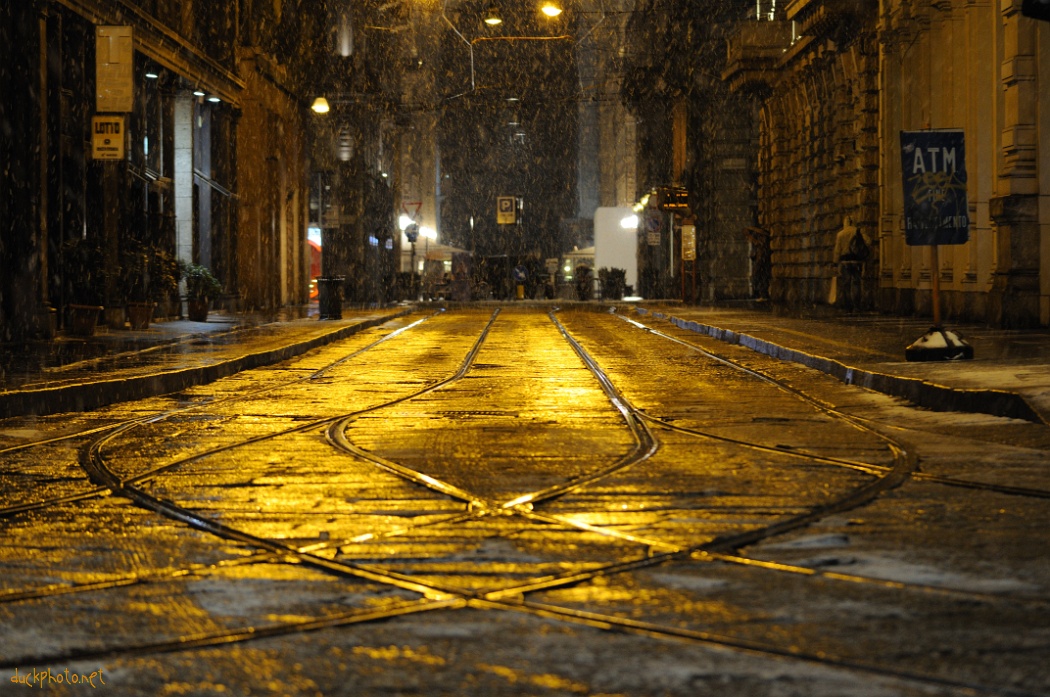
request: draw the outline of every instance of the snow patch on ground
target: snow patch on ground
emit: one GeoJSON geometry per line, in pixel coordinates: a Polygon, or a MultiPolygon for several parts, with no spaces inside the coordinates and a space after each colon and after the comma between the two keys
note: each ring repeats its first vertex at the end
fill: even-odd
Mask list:
{"type": "MultiPolygon", "coordinates": [[[[793,565],[816,569],[832,567],[836,571],[853,575],[897,582],[913,585],[924,585],[976,593],[1033,593],[1041,590],[1038,586],[1013,578],[976,576],[958,573],[928,565],[915,563],[889,556],[855,550],[851,550],[846,554],[837,554],[782,560],[793,565]]],[[[752,551],[788,553],[792,551],[835,549],[844,549],[850,546],[849,536],[842,534],[820,534],[764,544],[752,551]]],[[[771,554],[760,554],[762,558],[776,557],[771,554]]]]}
{"type": "Polygon", "coordinates": [[[27,441],[41,438],[45,435],[42,431],[35,429],[19,428],[7,429],[0,430],[0,438],[8,438],[27,441]]]}
{"type": "Polygon", "coordinates": [[[1014,593],[1034,592],[1040,590],[1037,586],[1012,578],[980,577],[953,572],[926,565],[912,563],[902,560],[874,554],[859,553],[851,555],[852,561],[845,570],[852,574],[919,585],[928,585],[971,592],[990,593],[1014,593]]]}
{"type": "Polygon", "coordinates": [[[669,587],[703,593],[723,589],[730,585],[728,581],[721,579],[717,579],[699,576],[670,573],[653,573],[650,577],[655,581],[669,587]]]}
{"type": "Polygon", "coordinates": [[[649,689],[658,686],[670,692],[677,693],[688,687],[695,695],[740,694],[744,691],[769,697],[796,697],[803,694],[809,697],[840,697],[845,694],[854,697],[900,697],[901,692],[876,677],[859,684],[856,676],[833,668],[800,662],[791,663],[772,660],[761,663],[750,661],[739,661],[734,657],[725,657],[709,667],[665,661],[649,661],[644,664],[648,683],[645,687],[649,689]]]}
{"type": "Polygon", "coordinates": [[[770,550],[791,549],[822,549],[844,547],[849,545],[850,541],[848,536],[843,534],[822,534],[802,537],[784,541],[768,543],[761,546],[764,549],[770,550]]]}

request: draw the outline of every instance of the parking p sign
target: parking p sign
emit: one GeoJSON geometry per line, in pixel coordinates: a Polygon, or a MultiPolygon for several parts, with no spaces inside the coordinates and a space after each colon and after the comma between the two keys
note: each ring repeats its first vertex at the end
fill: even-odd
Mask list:
{"type": "Polygon", "coordinates": [[[502,196],[497,198],[497,224],[516,224],[516,205],[517,201],[516,197],[508,196],[502,196]]]}

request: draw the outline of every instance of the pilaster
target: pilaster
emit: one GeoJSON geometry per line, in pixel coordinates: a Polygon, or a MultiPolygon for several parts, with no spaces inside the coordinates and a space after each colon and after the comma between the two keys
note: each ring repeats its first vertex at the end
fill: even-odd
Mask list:
{"type": "Polygon", "coordinates": [[[5,44],[3,77],[0,81],[4,95],[18,95],[17,99],[4,99],[5,120],[10,130],[4,134],[0,152],[3,170],[0,174],[0,226],[0,261],[4,270],[0,288],[0,339],[20,340],[32,337],[53,337],[56,325],[54,311],[49,305],[47,285],[47,219],[48,145],[47,4],[41,0],[31,0],[27,2],[10,3],[1,11],[3,19],[0,39],[5,44]]]}

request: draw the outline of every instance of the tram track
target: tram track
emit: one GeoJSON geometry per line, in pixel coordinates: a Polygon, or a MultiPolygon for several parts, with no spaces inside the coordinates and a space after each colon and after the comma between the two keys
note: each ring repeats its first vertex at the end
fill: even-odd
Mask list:
{"type": "MultiPolygon", "coordinates": [[[[635,407],[618,391],[601,368],[568,333],[552,314],[551,318],[580,357],[594,373],[613,405],[623,413],[628,424],[640,424],[635,434],[640,447],[646,445],[645,456],[639,458],[633,453],[612,466],[565,483],[500,503],[483,502],[475,495],[355,447],[346,439],[345,430],[355,417],[349,417],[328,427],[327,438],[342,449],[417,483],[470,504],[474,517],[500,509],[539,521],[603,535],[664,551],[643,561],[609,566],[602,569],[489,592],[500,597],[583,582],[600,575],[661,564],[677,559],[688,558],[768,569],[780,572],[897,589],[947,595],[989,602],[1019,602],[1044,606],[1047,602],[1038,598],[1013,599],[995,595],[920,584],[906,583],[837,572],[824,572],[804,567],[763,561],[732,554],[727,552],[810,524],[821,517],[855,508],[914,474],[915,459],[908,461],[908,449],[851,416],[839,412],[775,379],[721,356],[711,357],[787,392],[820,410],[887,441],[898,461],[898,467],[893,468],[796,450],[786,450],[694,430],[654,417],[635,407]],[[587,525],[563,516],[537,513],[532,506],[578,489],[651,456],[657,447],[651,433],[641,426],[645,420],[666,429],[753,449],[851,469],[878,477],[875,483],[845,500],[789,521],[779,523],[767,530],[726,537],[703,546],[685,548],[658,540],[618,532],[602,526],[587,525]],[[887,482],[882,478],[896,471],[898,475],[887,482]]],[[[685,342],[680,342],[692,349],[707,352],[685,342]]]]}
{"type": "MultiPolygon", "coordinates": [[[[76,432],[0,448],[0,456],[55,444],[85,439],[95,435],[122,433],[138,427],[161,422],[179,416],[242,400],[247,400],[291,386],[321,378],[334,368],[377,348],[388,341],[418,327],[428,320],[444,313],[442,309],[399,328],[305,375],[263,388],[202,403],[165,411],[149,416],[123,420],[114,423],[82,430],[76,432]]],[[[100,486],[84,492],[56,497],[51,497],[9,506],[0,506],[0,518],[43,509],[51,506],[86,500],[109,493],[107,488],[100,486]]],[[[150,477],[147,473],[128,482],[140,483],[150,477]]],[[[170,464],[168,468],[175,467],[196,458],[190,457],[181,462],[170,464]]],[[[226,449],[222,448],[201,454],[203,457],[226,449]]],[[[162,472],[166,468],[157,468],[156,473],[162,472]]]]}
{"type": "Polygon", "coordinates": [[[572,623],[603,631],[610,631],[637,635],[660,640],[670,640],[709,646],[717,646],[761,657],[774,657],[804,662],[828,668],[844,669],[884,679],[889,678],[911,683],[963,691],[967,694],[1000,695],[1004,697],[1046,697],[1046,694],[1000,686],[992,686],[906,670],[883,664],[862,662],[828,654],[807,652],[794,647],[786,647],[698,630],[663,625],[616,616],[570,609],[553,605],[526,601],[516,602],[473,601],[472,606],[497,610],[511,610],[549,619],[572,623]]]}
{"type": "MultiPolygon", "coordinates": [[[[620,319],[642,331],[695,351],[714,360],[734,366],[797,396],[815,407],[856,424],[868,424],[865,429],[875,432],[875,427],[870,425],[870,420],[845,414],[826,405],[804,393],[755,369],[742,366],[728,358],[648,326],[635,320],[619,315],[620,319]]],[[[1050,498],[1050,490],[982,482],[955,477],[925,473],[917,470],[910,475],[913,480],[929,482],[943,485],[1004,494],[1044,499],[1050,498]]],[[[874,473],[887,471],[886,467],[834,458],[828,458],[796,451],[780,451],[832,465],[874,473]]],[[[725,442],[732,442],[732,439],[683,427],[649,415],[642,414],[648,419],[668,429],[725,442]]],[[[768,450],[769,446],[747,446],[768,450]]]]}
{"type": "MultiPolygon", "coordinates": [[[[274,545],[267,540],[245,535],[233,529],[213,524],[185,510],[141,491],[136,487],[165,473],[218,454],[296,433],[308,432],[345,417],[339,416],[315,420],[287,429],[200,452],[125,478],[120,478],[107,467],[101,451],[103,446],[111,440],[144,424],[157,422],[177,414],[200,409],[205,405],[166,412],[146,418],[134,419],[107,427],[23,445],[9,450],[20,449],[102,433],[103,437],[89,445],[81,465],[99,485],[90,492],[0,509],[0,517],[105,495],[122,495],[143,507],[220,537],[267,550],[258,557],[257,562],[270,562],[276,559],[290,559],[340,573],[345,570],[340,564],[330,565],[327,560],[315,558],[311,553],[350,542],[323,543],[306,548],[274,545]]],[[[47,589],[22,589],[0,594],[0,604],[29,600],[38,600],[67,594],[125,587],[154,580],[169,580],[198,572],[198,567],[191,566],[145,580],[139,574],[129,574],[113,580],[86,584],[54,586],[47,589]]],[[[418,320],[326,365],[307,376],[243,395],[210,402],[206,407],[248,398],[322,376],[333,368],[422,323],[418,320]]],[[[476,357],[479,348],[497,315],[496,311],[455,374],[419,392],[426,393],[464,374],[476,357]]],[[[406,585],[422,594],[441,591],[389,575],[388,580],[394,585],[406,585]]],[[[354,412],[359,414],[404,401],[407,396],[354,412]]],[[[454,522],[470,515],[453,515],[440,522],[454,522]]],[[[357,569],[366,578],[375,573],[365,569],[357,569]]]]}
{"type": "MultiPolygon", "coordinates": [[[[49,663],[58,660],[82,660],[182,650],[313,630],[394,617],[424,609],[438,609],[465,603],[461,597],[457,599],[455,590],[419,583],[408,577],[368,566],[331,560],[315,553],[331,544],[318,545],[311,551],[259,537],[205,518],[188,509],[149,494],[136,486],[165,472],[215,454],[286,435],[315,429],[346,417],[338,416],[317,420],[274,434],[270,434],[227,445],[164,465],[126,479],[118,477],[108,465],[102,451],[105,445],[122,434],[157,418],[130,420],[103,431],[103,435],[84,449],[81,464],[99,490],[126,498],[139,507],[219,538],[261,550],[256,562],[267,562],[284,559],[336,576],[369,581],[419,594],[425,601],[378,611],[353,612],[311,621],[274,625],[268,630],[253,627],[131,647],[65,652],[59,656],[24,656],[15,661],[0,661],[0,668],[49,663]]],[[[143,582],[141,576],[129,575],[124,578],[84,585],[78,588],[62,586],[45,589],[25,589],[0,596],[0,604],[47,599],[72,593],[116,589],[143,582]]],[[[469,369],[498,314],[496,310],[454,374],[417,392],[427,393],[462,376],[469,369]]],[[[191,574],[196,568],[190,567],[149,579],[169,580],[191,574]]],[[[366,413],[388,405],[401,402],[410,397],[404,396],[354,412],[366,413]]],[[[313,375],[320,374],[347,360],[350,355],[330,364],[313,375]]],[[[287,382],[292,385],[312,376],[287,382]]],[[[450,516],[453,520],[472,516],[450,516]]]]}
{"type": "MultiPolygon", "coordinates": [[[[423,488],[465,503],[465,512],[443,519],[442,523],[464,522],[492,515],[518,515],[527,519],[604,535],[650,548],[642,558],[508,586],[470,591],[423,582],[376,567],[327,559],[204,520],[182,508],[137,490],[137,485],[170,470],[218,453],[244,446],[248,441],[225,446],[122,479],[109,472],[102,454],[103,445],[124,432],[117,428],[90,446],[86,466],[100,489],[131,498],[136,504],[219,537],[264,550],[257,561],[284,559],[338,575],[363,579],[418,593],[423,599],[376,611],[354,611],[300,622],[280,623],[106,650],[21,659],[18,665],[68,660],[132,656],[193,649],[384,620],[420,612],[469,608],[523,613],[594,628],[641,635],[657,639],[721,646],[754,655],[780,657],[973,693],[1031,697],[1039,693],[983,685],[731,637],[534,602],[523,597],[529,594],[586,583],[597,578],[682,561],[721,562],[846,582],[878,584],[896,590],[953,593],[949,590],[764,562],[732,554],[733,550],[800,528],[829,515],[857,508],[916,475],[917,458],[911,449],[844,414],[844,421],[885,441],[895,463],[888,467],[727,438],[674,424],[640,411],[619,391],[599,365],[553,314],[549,317],[593,375],[632,433],[633,448],[614,463],[566,481],[503,501],[488,498],[353,445],[345,432],[359,416],[419,397],[463,378],[469,371],[495,318],[495,314],[455,374],[417,392],[343,416],[319,420],[249,441],[255,442],[324,427],[329,444],[352,456],[363,459],[423,488]],[[810,508],[806,513],[742,533],[721,535],[707,544],[685,547],[580,522],[538,510],[543,504],[582,489],[627,468],[641,465],[657,452],[661,444],[652,427],[856,471],[874,479],[839,499],[810,508]]],[[[396,530],[361,536],[351,541],[366,541],[400,533],[396,530]]],[[[772,377],[752,375],[792,392],[772,377]]],[[[989,602],[1017,600],[990,595],[983,598],[989,602]]],[[[810,403],[831,416],[838,413],[814,402],[810,403]]],[[[352,540],[340,540],[323,545],[336,548],[352,540]]],[[[980,594],[958,592],[963,597],[978,599],[980,594]]]]}
{"type": "MultiPolygon", "coordinates": [[[[884,440],[894,455],[896,466],[889,468],[825,457],[805,452],[790,452],[794,456],[813,461],[826,461],[851,467],[878,478],[875,482],[839,500],[791,520],[778,523],[761,530],[723,538],[704,546],[685,550],[675,549],[636,560],[472,594],[471,606],[511,610],[539,611],[549,617],[621,631],[639,632],[656,637],[694,640],[767,655],[775,655],[920,683],[984,693],[1019,695],[1036,694],[1019,690],[1007,690],[896,669],[885,665],[862,663],[763,644],[606,616],[595,619],[596,615],[560,608],[542,607],[528,602],[506,603],[504,599],[589,582],[596,578],[661,565],[685,558],[736,564],[859,584],[867,583],[897,590],[928,592],[1001,603],[1000,597],[849,575],[822,572],[787,565],[766,563],[717,551],[735,549],[807,525],[827,515],[863,505],[883,492],[906,481],[918,461],[905,446],[848,417],[807,399],[816,407],[884,440]]],[[[603,533],[599,526],[585,526],[560,516],[545,516],[534,511],[532,505],[563,494],[600,479],[609,473],[595,473],[579,481],[523,496],[501,505],[525,517],[593,532],[603,533]]],[[[567,339],[603,385],[612,403],[630,420],[647,420],[662,426],[674,426],[640,412],[618,392],[601,369],[552,316],[567,339]]],[[[341,440],[345,449],[375,462],[377,456],[346,446],[345,423],[330,428],[330,438],[337,443],[341,440]]],[[[658,541],[613,533],[614,537],[653,547],[668,547],[658,541]]],[[[781,453],[778,449],[751,443],[738,444],[781,453]]],[[[658,444],[654,441],[645,459],[655,451],[658,444]]],[[[763,375],[764,380],[786,387],[763,375]]],[[[459,493],[462,498],[469,499],[471,495],[459,493]]],[[[428,481],[417,479],[418,483],[428,485],[428,481]]],[[[385,462],[387,468],[396,463],[385,462]]]]}
{"type": "MultiPolygon", "coordinates": [[[[106,434],[89,445],[81,462],[92,482],[130,500],[136,505],[220,538],[240,543],[278,555],[290,556],[306,566],[342,575],[347,575],[387,584],[424,595],[443,595],[451,591],[418,583],[407,577],[354,564],[338,562],[248,533],[203,517],[186,508],[152,495],[140,489],[137,485],[165,471],[200,459],[214,453],[237,449],[246,445],[273,439],[284,435],[312,430],[345,417],[330,417],[309,422],[281,432],[244,440],[153,469],[149,472],[123,479],[115,474],[106,461],[102,450],[110,441],[139,425],[138,421],[129,423],[106,434]]],[[[495,311],[454,374],[447,378],[416,392],[424,395],[462,376],[469,369],[499,312],[495,311]]],[[[410,399],[410,394],[356,411],[355,414],[366,413],[410,399]]],[[[335,363],[322,369],[328,371],[335,363]]],[[[379,342],[375,342],[366,348],[373,347],[379,342]]],[[[360,350],[350,356],[360,355],[360,350]]]]}

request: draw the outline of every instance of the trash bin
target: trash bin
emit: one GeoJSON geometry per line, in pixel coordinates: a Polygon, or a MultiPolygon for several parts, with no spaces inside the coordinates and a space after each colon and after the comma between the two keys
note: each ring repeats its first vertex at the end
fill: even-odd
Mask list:
{"type": "Polygon", "coordinates": [[[342,304],[344,277],[338,276],[336,277],[321,277],[317,278],[318,286],[319,319],[323,320],[342,319],[342,304]]]}

